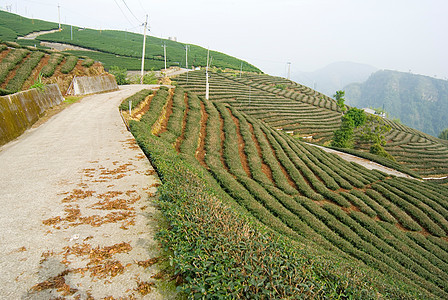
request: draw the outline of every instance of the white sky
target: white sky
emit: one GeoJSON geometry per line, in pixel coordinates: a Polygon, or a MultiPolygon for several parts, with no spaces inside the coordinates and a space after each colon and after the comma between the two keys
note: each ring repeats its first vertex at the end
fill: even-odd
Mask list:
{"type": "Polygon", "coordinates": [[[12,12],[25,16],[58,22],[57,5],[61,5],[61,22],[99,29],[126,29],[142,33],[142,27],[138,25],[144,21],[145,14],[149,13],[150,34],[160,37],[176,36],[180,42],[192,43],[247,60],[269,74],[286,76],[286,62],[291,61],[292,71],[313,71],[333,62],[348,61],[369,64],[381,69],[389,69],[438,77],[448,79],[448,0],[225,0],[75,0],[0,0],[0,8],[5,9],[6,5],[12,5],[12,12]],[[125,3],[136,17],[131,14],[125,3]]]}

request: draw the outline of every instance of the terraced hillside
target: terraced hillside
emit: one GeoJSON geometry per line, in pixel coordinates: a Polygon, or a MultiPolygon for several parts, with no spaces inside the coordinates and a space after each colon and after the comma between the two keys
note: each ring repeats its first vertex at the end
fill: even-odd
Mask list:
{"type": "Polygon", "coordinates": [[[0,93],[5,95],[30,88],[38,79],[40,75],[42,83],[57,83],[63,93],[66,91],[71,81],[74,76],[97,75],[105,71],[100,63],[95,63],[91,58],[85,58],[81,59],[75,56],[51,51],[40,51],[32,47],[24,47],[12,42],[13,43],[0,44],[0,93]]]}
{"type": "MultiPolygon", "coordinates": [[[[190,92],[178,87],[169,91],[163,88],[152,98],[147,112],[139,122],[155,138],[170,144],[184,159],[202,168],[210,186],[220,189],[248,214],[266,226],[297,242],[327,250],[342,257],[348,255],[351,259],[383,273],[413,288],[420,290],[420,298],[448,298],[448,188],[414,180],[391,177],[377,171],[370,171],[354,163],[349,163],[334,155],[308,145],[282,132],[272,128],[250,109],[248,93],[240,94],[246,87],[240,81],[250,82],[255,95],[250,94],[250,100],[261,105],[265,95],[273,94],[266,103],[273,99],[304,107],[311,111],[317,112],[327,106],[328,115],[337,114],[330,99],[318,100],[323,106],[314,106],[306,102],[317,97],[312,91],[290,83],[291,89],[266,91],[269,87],[248,77],[239,80],[216,74],[212,74],[212,101],[207,101],[190,90],[199,89],[199,81],[194,74],[189,74],[190,92]],[[221,95],[232,85],[231,97],[221,95]],[[217,82],[230,82],[219,90],[217,82]],[[305,102],[292,100],[302,96],[305,102]],[[303,93],[295,92],[303,89],[303,93]]],[[[281,105],[268,104],[272,111],[281,105]]],[[[286,112],[278,110],[279,115],[286,112]]]]}
{"type": "MultiPolygon", "coordinates": [[[[227,103],[250,116],[259,119],[273,128],[287,132],[297,137],[308,137],[313,143],[324,144],[331,140],[334,131],[339,128],[341,120],[341,114],[334,100],[307,87],[285,79],[268,75],[248,74],[243,75],[226,73],[212,73],[210,77],[210,101],[227,103]]],[[[384,119],[393,128],[386,137],[387,143],[385,147],[387,151],[393,155],[399,163],[424,177],[431,176],[439,177],[448,175],[448,143],[416,130],[392,121],[384,119]]],[[[184,74],[176,79],[179,85],[200,95],[205,95],[205,75],[202,70],[188,73],[188,77],[184,74]]]]}
{"type": "MultiPolygon", "coordinates": [[[[106,68],[117,66],[131,70],[139,70],[141,66],[142,45],[143,35],[125,31],[109,30],[97,30],[62,24],[61,31],[41,35],[35,39],[17,39],[33,32],[46,31],[58,28],[59,24],[24,17],[0,10],[0,40],[15,41],[23,45],[42,47],[39,42],[47,42],[67,44],[88,49],[90,51],[77,50],[68,52],[76,56],[88,56],[103,63],[106,68]]],[[[167,62],[167,67],[174,66],[185,67],[185,48],[186,44],[159,38],[147,36],[145,68],[147,70],[164,68],[164,51],[162,46],[166,44],[167,62]]],[[[210,51],[215,66],[222,68],[238,69],[242,66],[245,71],[261,72],[258,68],[244,61],[217,51],[210,51]]],[[[207,49],[196,45],[189,45],[188,66],[205,66],[207,58],[207,49]]]]}

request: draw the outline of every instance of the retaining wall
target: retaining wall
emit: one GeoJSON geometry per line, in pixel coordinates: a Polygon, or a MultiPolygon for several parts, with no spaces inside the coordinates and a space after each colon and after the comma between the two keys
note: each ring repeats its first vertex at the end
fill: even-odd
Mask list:
{"type": "Polygon", "coordinates": [[[32,126],[46,110],[61,103],[64,99],[57,84],[49,84],[51,85],[46,85],[44,90],[40,91],[36,89],[32,89],[26,91],[0,97],[0,145],[3,145],[21,135],[24,131],[32,126]]]}
{"type": "Polygon", "coordinates": [[[70,93],[76,95],[83,95],[96,93],[108,91],[117,90],[118,88],[114,75],[102,75],[100,76],[90,76],[76,77],[73,79],[72,86],[70,93]]]}

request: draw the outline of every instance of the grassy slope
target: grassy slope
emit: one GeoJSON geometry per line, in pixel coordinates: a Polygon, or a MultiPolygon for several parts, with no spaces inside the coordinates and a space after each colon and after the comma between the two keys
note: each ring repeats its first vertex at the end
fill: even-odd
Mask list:
{"type": "MultiPolygon", "coordinates": [[[[161,235],[162,242],[173,255],[172,260],[176,269],[176,274],[184,277],[183,290],[191,296],[214,297],[272,298],[297,297],[299,293],[304,297],[331,297],[376,298],[380,295],[387,298],[432,297],[426,292],[417,288],[411,283],[404,284],[399,280],[382,275],[356,260],[351,259],[311,230],[300,232],[290,228],[291,222],[282,223],[284,216],[275,217],[265,206],[271,205],[253,199],[245,188],[238,185],[221,163],[220,150],[203,155],[197,149],[220,147],[220,143],[213,139],[223,135],[215,131],[221,122],[219,114],[214,105],[198,98],[192,93],[186,94],[178,87],[172,97],[167,91],[159,91],[151,103],[150,111],[138,122],[131,122],[132,131],[140,145],[156,167],[163,183],[159,190],[162,208],[170,223],[170,230],[164,230],[161,235]]],[[[236,180],[245,180],[243,175],[236,180]]],[[[230,164],[230,158],[225,161],[230,164]]],[[[298,224],[300,220],[292,221],[298,224]]]]}
{"type": "MultiPolygon", "coordinates": [[[[224,73],[214,73],[210,79],[210,96],[212,100],[227,103],[250,115],[267,123],[272,127],[280,130],[292,132],[296,136],[312,136],[315,143],[323,144],[331,140],[333,133],[340,125],[340,113],[334,100],[309,88],[285,79],[266,75],[246,74],[241,78],[237,76],[224,73]]],[[[403,167],[404,172],[419,175],[423,177],[430,176],[443,176],[448,174],[448,145],[429,135],[400,124],[387,120],[385,121],[393,128],[386,137],[387,141],[386,150],[393,155],[403,167]]],[[[200,71],[189,73],[188,83],[185,75],[181,76],[177,80],[183,86],[204,96],[205,76],[200,71]]]]}

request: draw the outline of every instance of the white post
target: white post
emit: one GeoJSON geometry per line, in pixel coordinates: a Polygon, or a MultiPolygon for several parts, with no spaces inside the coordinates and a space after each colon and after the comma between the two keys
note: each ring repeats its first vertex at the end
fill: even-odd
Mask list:
{"type": "Polygon", "coordinates": [[[146,20],[144,24],[144,34],[143,45],[142,56],[141,73],[141,78],[140,83],[143,84],[144,70],[144,62],[145,56],[146,38],[146,32],[148,20],[148,15],[146,15],[146,20]]]}
{"type": "Polygon", "coordinates": [[[166,46],[165,42],[163,46],[164,48],[164,59],[165,71],[167,69],[166,58],[166,46]]]}
{"type": "Polygon", "coordinates": [[[209,97],[209,80],[208,78],[209,74],[208,76],[209,60],[209,50],[208,48],[207,57],[206,74],[206,93],[205,97],[208,101],[209,97]]]}
{"type": "Polygon", "coordinates": [[[186,67],[188,73],[188,45],[185,45],[186,57],[186,67]]]}
{"type": "Polygon", "coordinates": [[[129,100],[129,116],[131,119],[131,112],[132,104],[131,106],[132,100],[129,100]]]}

